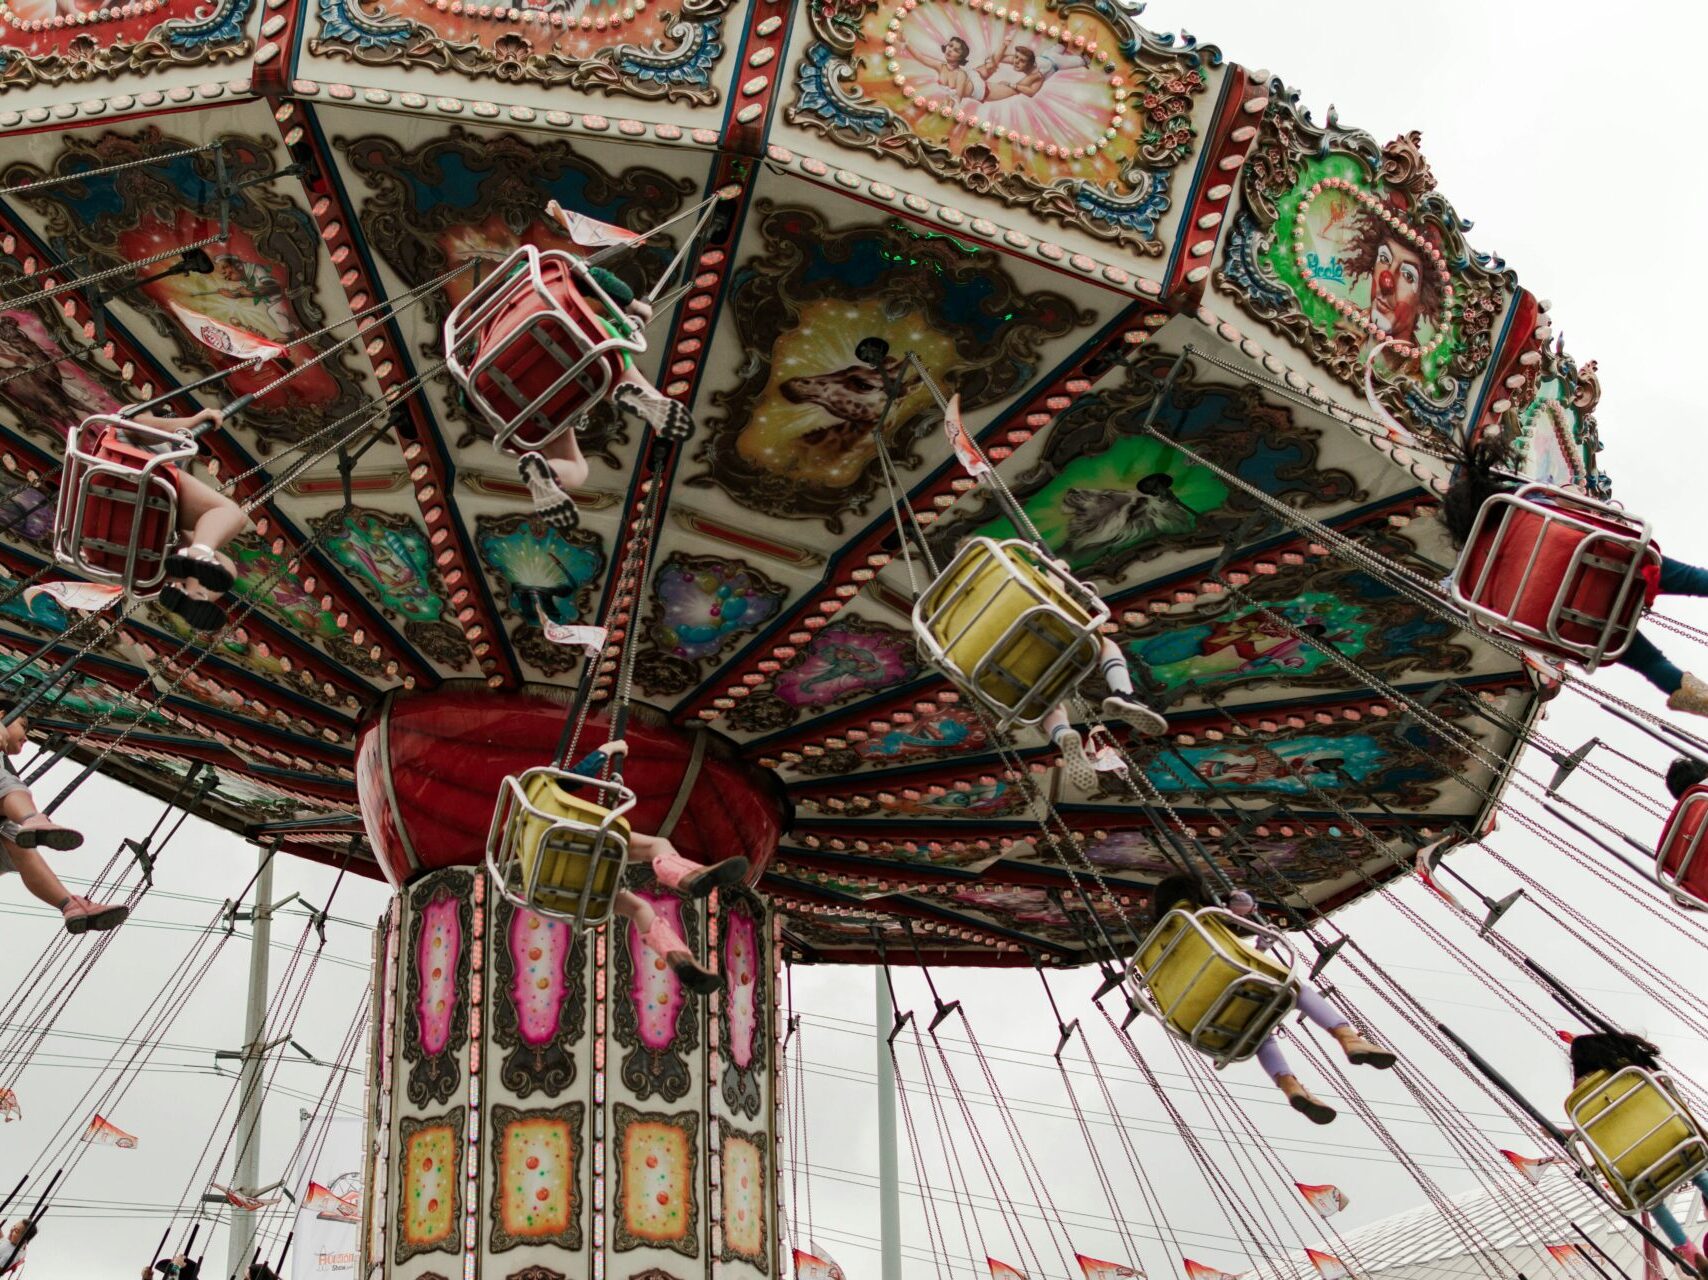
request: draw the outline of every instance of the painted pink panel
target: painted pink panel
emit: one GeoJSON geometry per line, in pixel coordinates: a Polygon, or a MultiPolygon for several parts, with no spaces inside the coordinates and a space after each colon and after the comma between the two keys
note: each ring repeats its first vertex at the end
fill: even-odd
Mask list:
{"type": "Polygon", "coordinates": [[[573,928],[564,922],[547,919],[528,910],[517,910],[513,915],[508,940],[514,976],[510,996],[518,1018],[518,1033],[523,1043],[536,1048],[549,1044],[556,1036],[561,1009],[569,994],[563,974],[573,939],[573,928]]]}
{"type": "Polygon", "coordinates": [[[416,960],[420,981],[420,999],[416,1012],[422,1049],[430,1057],[447,1049],[457,996],[456,975],[463,941],[460,928],[458,899],[447,897],[434,902],[425,909],[416,960]]]}
{"type": "Polygon", "coordinates": [[[755,919],[746,913],[732,911],[725,915],[723,968],[726,978],[724,1007],[729,1033],[729,1052],[734,1065],[740,1070],[747,1070],[753,1063],[755,1041],[759,1025],[757,1002],[758,935],[755,919]]]}
{"type": "MultiPolygon", "coordinates": [[[[680,1014],[686,998],[684,989],[664,959],[642,941],[638,931],[631,924],[626,931],[635,974],[629,994],[636,1014],[638,1036],[648,1050],[663,1051],[673,1043],[680,1014]]],[[[655,896],[645,892],[638,892],[661,918],[666,918],[679,935],[683,932],[680,903],[674,895],[655,896]]]]}

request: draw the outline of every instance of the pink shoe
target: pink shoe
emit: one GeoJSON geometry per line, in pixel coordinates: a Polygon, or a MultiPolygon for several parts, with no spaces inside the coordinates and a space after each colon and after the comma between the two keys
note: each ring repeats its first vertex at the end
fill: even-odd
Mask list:
{"type": "Polygon", "coordinates": [[[746,857],[738,855],[695,870],[682,878],[676,886],[678,891],[691,898],[704,898],[715,890],[735,885],[741,882],[749,870],[750,864],[746,857]]]}
{"type": "Polygon", "coordinates": [[[18,825],[19,830],[13,841],[20,847],[28,849],[40,846],[62,851],[76,849],[82,845],[84,838],[81,833],[55,823],[38,811],[18,825]]]}
{"type": "Polygon", "coordinates": [[[74,936],[88,931],[105,932],[120,926],[129,916],[129,907],[118,904],[99,904],[81,896],[72,896],[60,907],[66,930],[74,936]]]}
{"type": "Polygon", "coordinates": [[[642,941],[662,958],[686,988],[698,994],[706,995],[718,990],[722,981],[715,972],[700,963],[685,942],[662,915],[656,917],[652,926],[642,937],[642,941]]]}
{"type": "Polygon", "coordinates": [[[1689,1270],[1700,1276],[1708,1273],[1708,1260],[1701,1247],[1694,1243],[1688,1242],[1674,1247],[1674,1251],[1689,1270]]]}

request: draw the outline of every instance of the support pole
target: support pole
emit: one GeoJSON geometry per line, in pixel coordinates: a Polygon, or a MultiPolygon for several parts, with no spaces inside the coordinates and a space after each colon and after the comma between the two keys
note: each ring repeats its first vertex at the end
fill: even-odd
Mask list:
{"type": "MultiPolygon", "coordinates": [[[[240,1106],[238,1124],[239,1161],[235,1174],[235,1188],[250,1194],[260,1184],[259,1171],[261,1112],[261,1075],[264,1064],[272,902],[273,870],[272,848],[262,848],[255,889],[248,994],[242,1067],[239,1088],[240,1106]]],[[[244,1275],[253,1250],[253,1240],[258,1216],[250,1210],[233,1210],[229,1236],[226,1275],[244,1275]]]]}
{"type": "Polygon", "coordinates": [[[881,1264],[881,1280],[901,1280],[900,1209],[894,1066],[891,1057],[893,1046],[888,1039],[894,1019],[894,1011],[884,967],[878,965],[874,970],[876,1000],[874,1041],[877,1053],[881,1264]]]}

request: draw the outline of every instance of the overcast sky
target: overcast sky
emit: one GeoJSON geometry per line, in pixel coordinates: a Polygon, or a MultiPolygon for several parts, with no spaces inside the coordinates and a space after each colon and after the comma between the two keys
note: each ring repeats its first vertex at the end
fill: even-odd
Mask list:
{"type": "MultiPolygon", "coordinates": [[[[1702,363],[1690,300],[1708,285],[1700,259],[1655,241],[1663,217],[1693,224],[1703,215],[1705,178],[1686,141],[1700,89],[1667,55],[1700,48],[1708,17],[1694,4],[1441,0],[1428,6],[1227,0],[1154,0],[1145,18],[1156,29],[1182,25],[1238,62],[1281,74],[1320,118],[1330,104],[1380,140],[1416,127],[1441,188],[1474,224],[1472,244],[1504,255],[1531,289],[1553,301],[1555,324],[1576,356],[1601,362],[1604,461],[1622,501],[1656,521],[1669,554],[1708,563],[1708,533],[1691,507],[1702,491],[1696,377],[1702,363]]],[[[212,1074],[213,1051],[240,1043],[246,957],[241,934],[223,953],[116,1117],[142,1139],[138,1151],[91,1150],[31,1252],[30,1280],[134,1275],[153,1249],[230,1087],[212,1074]]],[[[0,1192],[6,1191],[68,1113],[89,1081],[223,897],[238,891],[254,869],[252,848],[192,821],[161,863],[156,890],[71,1007],[22,1087],[25,1120],[0,1128],[0,1192]]],[[[808,1109],[799,1219],[810,1187],[813,1233],[854,1278],[877,1276],[871,971],[797,972],[808,1109]]],[[[962,999],[1078,1252],[1126,1259],[1054,1062],[1055,1025],[1032,974],[937,973],[946,997],[962,999]]],[[[1432,1007],[1554,1110],[1567,1087],[1563,1056],[1385,902],[1349,911],[1339,921],[1432,1007]]],[[[1225,1071],[1225,1081],[1293,1178],[1342,1186],[1353,1198],[1342,1228],[1422,1203],[1423,1194],[1353,1114],[1319,1130],[1285,1109],[1253,1063],[1225,1071]]],[[[1092,1041],[1182,1252],[1235,1272],[1250,1264],[1228,1235],[1226,1207],[1200,1182],[1166,1114],[1106,1033],[1092,1041]]],[[[1013,1242],[999,1215],[981,1210],[963,1228],[946,1200],[947,1271],[932,1264],[924,1198],[908,1190],[904,1218],[908,1278],[982,1274],[966,1236],[1040,1279],[1066,1276],[1057,1226],[1040,1221],[1013,1149],[993,1137],[999,1176],[1022,1207],[1029,1241],[1013,1242]]],[[[1509,917],[1511,937],[1620,1017],[1660,1039],[1679,1068],[1708,1080],[1708,1045],[1699,1026],[1641,996],[1600,957],[1523,904],[1509,917]]],[[[367,932],[386,900],[382,886],[347,879],[333,913],[364,926],[335,924],[297,1035],[316,1056],[332,1056],[367,983],[367,932]]],[[[1490,844],[1678,972],[1700,974],[1701,951],[1550,850],[1506,829],[1490,844]]],[[[1111,1119],[1075,1048],[1073,1081],[1144,1265],[1153,1277],[1174,1276],[1177,1262],[1112,1140],[1111,1119]]],[[[94,834],[86,853],[54,857],[69,881],[153,819],[158,807],[97,778],[64,812],[94,834]]],[[[1474,1185],[1440,1133],[1391,1079],[1363,1069],[1352,1077],[1420,1162],[1450,1192],[1474,1185]]],[[[0,995],[58,927],[12,877],[0,883],[0,995]]],[[[291,1062],[269,1104],[264,1167],[281,1160],[296,1136],[297,1110],[321,1093],[326,1072],[291,1062]]],[[[1555,704],[1547,731],[1570,744],[1599,733],[1650,765],[1665,755],[1569,698],[1555,704]]],[[[1503,1146],[1522,1145],[1442,1060],[1400,1036],[1395,1039],[1503,1146]]],[[[1180,1060],[1154,1027],[1140,1027],[1138,1045],[1189,1119],[1202,1114],[1180,1060]]],[[[942,1192],[943,1147],[913,1060],[903,1059],[928,1178],[942,1192]]],[[[1493,952],[1410,885],[1397,892],[1495,975],[1512,977],[1493,952]]],[[[324,901],[332,874],[311,865],[281,865],[276,892],[324,901]]],[[[1094,1021],[1088,975],[1055,980],[1066,1015],[1094,1021]]],[[[958,1115],[949,1114],[946,1136],[965,1161],[975,1197],[989,1193],[958,1115]]],[[[1497,897],[1514,883],[1475,851],[1458,864],[1497,897]]],[[[1272,1206],[1285,1241],[1322,1244],[1295,1207],[1272,1206]]],[[[275,977],[286,965],[302,924],[287,913],[275,932],[275,977]]],[[[976,1064],[949,1039],[956,1076],[970,1096],[986,1092],[976,1064]]],[[[1648,687],[1617,669],[1597,678],[1616,692],[1654,706],[1648,687]]],[[[1356,984],[1350,995],[1386,1030],[1396,1019],[1356,984]]],[[[902,1003],[930,1011],[922,981],[901,974],[902,1003]]],[[[981,1133],[1000,1133],[997,1113],[968,1096],[981,1133]]],[[[1612,812],[1606,793],[1575,781],[1571,795],[1612,812]]],[[[1669,638],[1684,664],[1708,669],[1708,654],[1669,638]]],[[[1708,608],[1685,602],[1668,611],[1708,627],[1708,608]]],[[[1655,824],[1638,814],[1629,829],[1646,841],[1655,824]]],[[[903,1180],[913,1181],[913,1157],[903,1147],[903,1180]]],[[[1210,1153],[1234,1171],[1212,1133],[1210,1153]]]]}

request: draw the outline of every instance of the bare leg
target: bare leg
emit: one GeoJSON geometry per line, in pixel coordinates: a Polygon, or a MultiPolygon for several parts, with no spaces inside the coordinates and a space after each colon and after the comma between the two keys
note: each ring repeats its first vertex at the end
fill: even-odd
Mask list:
{"type": "MultiPolygon", "coordinates": [[[[177,479],[180,530],[187,532],[192,542],[219,551],[248,527],[248,518],[233,499],[185,471],[179,470],[177,479]]],[[[229,570],[235,568],[228,558],[220,556],[222,562],[229,570]]]]}
{"type": "Polygon", "coordinates": [[[84,897],[70,893],[36,850],[6,841],[4,852],[30,893],[45,904],[60,911],[68,931],[75,934],[91,930],[102,932],[118,926],[128,917],[128,907],[95,903],[84,897]]]}
{"type": "Polygon", "coordinates": [[[572,427],[563,431],[544,445],[541,451],[547,460],[554,478],[562,489],[572,489],[584,487],[590,475],[590,467],[580,450],[578,434],[572,427]]]}
{"type": "Polygon", "coordinates": [[[36,899],[58,910],[73,897],[37,851],[7,842],[5,852],[26,888],[36,899]]]}
{"type": "Polygon", "coordinates": [[[56,849],[68,850],[78,848],[83,842],[82,836],[71,829],[53,822],[39,812],[32,794],[26,787],[19,785],[10,787],[0,799],[0,812],[19,829],[13,841],[19,846],[32,849],[39,844],[56,849]]]}

